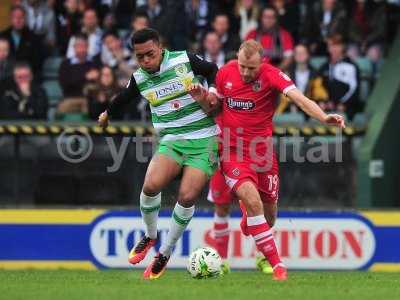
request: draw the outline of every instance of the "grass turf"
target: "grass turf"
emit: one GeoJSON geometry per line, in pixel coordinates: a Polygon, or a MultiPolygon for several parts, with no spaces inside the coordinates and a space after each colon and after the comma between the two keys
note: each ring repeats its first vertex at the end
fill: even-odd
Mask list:
{"type": "Polygon", "coordinates": [[[206,299],[214,300],[219,299],[243,299],[247,300],[260,299],[318,299],[327,300],[332,299],[339,300],[350,299],[354,300],[361,299],[400,299],[400,273],[341,272],[289,272],[290,279],[286,282],[274,282],[270,277],[254,271],[244,272],[234,272],[222,278],[201,280],[191,279],[186,272],[169,270],[159,280],[145,281],[141,278],[142,273],[138,271],[72,271],[68,270],[46,271],[31,270],[21,271],[4,271],[0,272],[0,299],[14,300],[13,299],[45,300],[49,299],[68,300],[132,299],[173,300],[206,299]]]}

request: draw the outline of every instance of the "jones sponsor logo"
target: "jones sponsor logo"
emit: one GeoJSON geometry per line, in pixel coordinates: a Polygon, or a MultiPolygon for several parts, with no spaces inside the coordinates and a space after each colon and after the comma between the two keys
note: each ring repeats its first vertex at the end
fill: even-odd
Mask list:
{"type": "Polygon", "coordinates": [[[155,92],[157,99],[158,99],[175,94],[176,93],[184,90],[184,84],[178,80],[167,85],[163,85],[162,87],[156,89],[155,92]]]}
{"type": "Polygon", "coordinates": [[[255,103],[251,100],[246,100],[229,98],[227,100],[228,107],[237,110],[250,110],[254,108],[255,107],[255,103]]]}
{"type": "MultiPolygon", "coordinates": [[[[97,263],[109,268],[126,268],[131,266],[128,262],[129,251],[141,238],[144,234],[144,227],[140,217],[129,217],[111,216],[102,220],[93,227],[90,237],[90,250],[97,263]]],[[[172,256],[173,264],[177,264],[182,267],[186,265],[187,258],[190,253],[190,230],[186,230],[174,250],[172,256]]],[[[159,240],[143,262],[139,264],[139,267],[146,267],[159,249],[161,243],[165,240],[168,230],[170,218],[159,218],[159,240]]]]}

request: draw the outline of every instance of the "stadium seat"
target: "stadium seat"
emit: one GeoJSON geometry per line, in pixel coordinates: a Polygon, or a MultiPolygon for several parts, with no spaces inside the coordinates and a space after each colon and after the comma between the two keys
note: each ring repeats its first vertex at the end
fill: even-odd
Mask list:
{"type": "Polygon", "coordinates": [[[300,126],[300,125],[304,124],[305,120],[304,114],[300,113],[281,113],[283,114],[278,114],[274,116],[274,123],[278,125],[281,124],[285,124],[296,125],[300,126]]]}
{"type": "Polygon", "coordinates": [[[56,80],[50,80],[43,82],[42,86],[45,90],[49,99],[50,104],[54,104],[56,103],[63,98],[63,93],[61,89],[61,87],[58,81],[56,80]]]}
{"type": "Polygon", "coordinates": [[[364,57],[360,57],[356,59],[355,62],[359,69],[360,70],[360,74],[362,78],[371,78],[372,76],[373,67],[371,62],[368,58],[364,57]]]}
{"type": "Polygon", "coordinates": [[[63,121],[72,122],[80,122],[87,121],[88,119],[88,117],[86,113],[69,113],[65,114],[59,114],[57,117],[57,119],[59,119],[63,121]]]}
{"type": "Polygon", "coordinates": [[[353,122],[352,122],[355,126],[359,127],[363,127],[367,125],[367,118],[365,114],[363,113],[356,113],[353,118],[353,122]]]}
{"type": "Polygon", "coordinates": [[[50,57],[46,59],[43,66],[43,75],[45,79],[54,79],[58,78],[58,72],[62,61],[62,57],[50,57]]]}
{"type": "Polygon", "coordinates": [[[319,70],[323,64],[327,62],[328,58],[324,56],[316,56],[311,58],[310,61],[311,66],[316,70],[319,70]]]}

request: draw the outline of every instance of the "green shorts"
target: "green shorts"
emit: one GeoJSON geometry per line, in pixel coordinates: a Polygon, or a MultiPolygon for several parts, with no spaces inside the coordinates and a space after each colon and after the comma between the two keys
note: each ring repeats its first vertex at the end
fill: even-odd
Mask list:
{"type": "Polygon", "coordinates": [[[157,152],[171,157],[181,166],[190,166],[202,170],[210,177],[214,174],[218,166],[218,147],[216,137],[208,137],[208,138],[184,140],[168,141],[161,141],[157,152]]]}

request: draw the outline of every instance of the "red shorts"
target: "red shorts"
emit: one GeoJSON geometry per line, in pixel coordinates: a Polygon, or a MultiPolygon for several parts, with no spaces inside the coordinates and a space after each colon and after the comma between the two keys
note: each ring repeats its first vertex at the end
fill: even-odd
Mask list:
{"type": "Polygon", "coordinates": [[[221,164],[222,172],[224,173],[226,182],[230,189],[235,190],[243,183],[247,181],[253,182],[259,190],[261,198],[263,202],[274,203],[278,202],[279,186],[279,171],[277,159],[274,152],[271,164],[267,164],[265,167],[257,169],[253,163],[248,161],[242,162],[237,162],[233,160],[227,162],[222,160],[221,164]]]}
{"type": "Polygon", "coordinates": [[[211,202],[212,202],[218,205],[229,204],[231,203],[233,196],[231,193],[231,188],[226,184],[224,175],[223,175],[221,170],[219,167],[218,169],[211,178],[210,181],[210,186],[208,195],[207,199],[211,202]]]}

